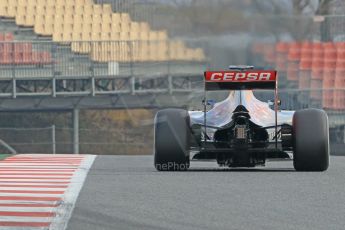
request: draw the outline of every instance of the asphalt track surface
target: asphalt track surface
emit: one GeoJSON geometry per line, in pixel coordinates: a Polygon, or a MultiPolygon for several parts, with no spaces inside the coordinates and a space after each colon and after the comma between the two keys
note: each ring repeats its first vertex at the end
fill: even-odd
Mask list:
{"type": "Polygon", "coordinates": [[[266,168],[231,170],[217,167],[216,163],[192,162],[191,170],[186,172],[158,172],[153,168],[152,157],[144,156],[97,156],[78,199],[67,229],[71,230],[122,229],[148,229],[152,230],[165,229],[185,229],[189,230],[211,229],[241,229],[245,230],[270,229],[308,230],[322,229],[341,230],[345,229],[345,157],[332,157],[330,169],[326,172],[294,172],[291,162],[269,162],[266,168]]]}

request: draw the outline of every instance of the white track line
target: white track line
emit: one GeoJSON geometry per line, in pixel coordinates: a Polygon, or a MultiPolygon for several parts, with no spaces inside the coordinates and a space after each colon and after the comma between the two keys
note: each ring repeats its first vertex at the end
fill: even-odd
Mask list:
{"type": "Polygon", "coordinates": [[[40,165],[36,164],[38,165],[0,165],[0,166],[2,169],[6,169],[11,168],[11,169],[15,168],[28,169],[62,169],[76,169],[79,167],[76,165],[52,165],[40,165]]]}
{"type": "Polygon", "coordinates": [[[62,179],[69,179],[73,176],[57,175],[1,175],[1,172],[0,174],[0,180],[3,179],[17,179],[15,178],[22,179],[30,179],[34,180],[38,178],[40,180],[42,179],[40,178],[47,179],[54,179],[55,181],[55,178],[62,179]]]}
{"type": "MultiPolygon", "coordinates": [[[[23,217],[5,216],[0,216],[0,221],[6,221],[23,222],[51,222],[54,217],[23,217]]],[[[0,227],[1,229],[3,228],[1,227],[0,227]]]]}
{"type": "Polygon", "coordinates": [[[52,205],[56,205],[60,203],[62,202],[60,200],[59,202],[53,201],[29,201],[25,200],[21,201],[5,200],[1,200],[0,202],[0,206],[2,204],[43,204],[52,205]]]}
{"type": "Polygon", "coordinates": [[[27,188],[28,186],[32,187],[41,188],[59,188],[67,189],[68,187],[68,183],[63,182],[63,183],[56,184],[56,182],[54,183],[33,183],[17,182],[13,182],[7,183],[8,185],[6,186],[6,182],[2,182],[2,184],[0,187],[2,189],[6,188],[7,186],[10,187],[18,187],[27,188]]]}
{"type": "Polygon", "coordinates": [[[67,225],[70,218],[80,191],[85,181],[88,172],[94,162],[95,156],[86,156],[83,162],[79,168],[76,172],[74,177],[73,177],[69,187],[65,193],[63,197],[63,202],[58,208],[56,212],[56,216],[53,220],[50,226],[50,230],[63,230],[67,228],[67,225]]]}
{"type": "Polygon", "coordinates": [[[39,197],[43,198],[48,197],[54,197],[58,198],[62,197],[62,194],[40,194],[24,193],[1,193],[0,196],[0,201],[2,197],[24,197],[22,196],[29,197],[39,197]]]}
{"type": "Polygon", "coordinates": [[[4,190],[10,190],[23,191],[33,191],[48,192],[52,191],[63,192],[65,191],[65,188],[45,188],[29,187],[31,186],[25,187],[12,187],[9,185],[5,187],[0,187],[0,193],[4,190]]]}

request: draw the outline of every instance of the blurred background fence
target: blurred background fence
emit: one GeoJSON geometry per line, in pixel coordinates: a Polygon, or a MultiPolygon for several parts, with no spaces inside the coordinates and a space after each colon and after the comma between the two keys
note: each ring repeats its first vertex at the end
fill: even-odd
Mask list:
{"type": "MultiPolygon", "coordinates": [[[[134,129],[79,129],[79,146],[81,154],[120,154],[133,155],[150,154],[153,143],[153,139],[152,134],[147,132],[147,127],[141,128],[134,129]]],[[[0,132],[1,140],[5,142],[8,146],[0,146],[0,150],[2,152],[11,153],[7,147],[11,148],[17,153],[72,153],[74,144],[73,139],[73,128],[62,128],[51,126],[52,127],[38,128],[0,128],[0,132]]]]}
{"type": "MultiPolygon", "coordinates": [[[[63,41],[64,44],[48,41],[0,41],[0,79],[12,78],[67,77],[83,77],[106,76],[114,77],[119,76],[141,76],[145,75],[149,76],[160,75],[186,74],[200,72],[206,61],[203,50],[190,43],[188,47],[196,47],[194,48],[187,48],[184,43],[178,40],[162,41],[156,40],[144,41],[142,40],[134,41],[63,41]]],[[[11,36],[11,34],[3,34],[6,36],[11,36]]]]}

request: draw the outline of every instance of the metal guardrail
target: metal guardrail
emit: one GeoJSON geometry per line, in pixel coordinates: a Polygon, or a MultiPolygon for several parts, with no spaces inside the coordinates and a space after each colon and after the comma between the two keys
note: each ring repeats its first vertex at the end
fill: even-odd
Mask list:
{"type": "Polygon", "coordinates": [[[153,94],[158,93],[165,93],[172,94],[178,92],[184,92],[191,93],[202,90],[203,83],[200,75],[186,75],[177,75],[173,76],[169,75],[151,76],[120,76],[112,77],[108,76],[70,77],[56,77],[22,78],[0,78],[0,98],[14,98],[21,97],[44,96],[48,97],[71,96],[93,96],[106,95],[129,94],[133,95],[143,93],[149,93],[153,94]]]}

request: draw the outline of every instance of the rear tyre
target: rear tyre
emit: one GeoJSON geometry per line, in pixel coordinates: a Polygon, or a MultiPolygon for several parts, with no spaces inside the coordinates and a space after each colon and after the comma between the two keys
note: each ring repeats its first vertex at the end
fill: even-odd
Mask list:
{"type": "Polygon", "coordinates": [[[329,163],[329,132],[328,119],[327,115],[323,110],[313,109],[306,109],[304,110],[296,111],[293,117],[293,149],[294,157],[293,161],[294,167],[297,171],[324,171],[328,169],[329,163]]]}
{"type": "Polygon", "coordinates": [[[155,119],[154,136],[154,147],[155,151],[154,156],[154,164],[156,169],[160,171],[176,171],[187,170],[189,167],[189,158],[190,138],[191,134],[190,127],[190,118],[188,113],[186,110],[178,109],[166,109],[159,111],[156,115],[155,119]]]}

